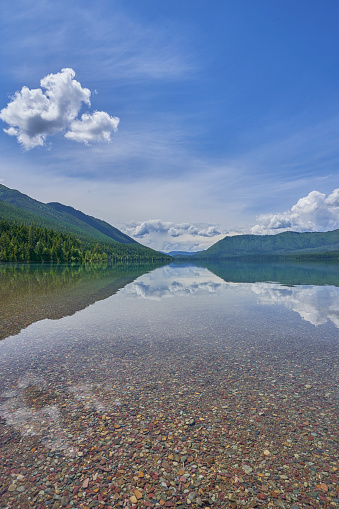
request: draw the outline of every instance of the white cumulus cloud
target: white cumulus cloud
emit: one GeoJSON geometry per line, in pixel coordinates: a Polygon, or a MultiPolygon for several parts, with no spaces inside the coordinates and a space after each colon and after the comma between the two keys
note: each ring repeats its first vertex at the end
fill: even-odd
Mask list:
{"type": "Polygon", "coordinates": [[[119,117],[111,117],[105,112],[96,111],[92,115],[87,113],[82,115],[80,120],[74,120],[70,125],[70,130],[64,136],[69,139],[87,144],[94,142],[106,141],[107,142],[111,141],[111,132],[116,131],[119,123],[119,117]]]}
{"type": "Polygon", "coordinates": [[[291,209],[281,213],[274,213],[261,215],[257,217],[257,224],[251,228],[251,233],[256,234],[273,234],[288,230],[293,231],[329,231],[339,228],[339,187],[327,196],[323,193],[316,191],[310,192],[306,197],[300,198],[296,204],[291,207],[291,209]]]}
{"type": "Polygon", "coordinates": [[[0,111],[0,119],[9,125],[9,129],[3,129],[9,135],[16,136],[18,140],[27,150],[44,145],[46,138],[68,129],[65,136],[70,139],[87,143],[101,141],[110,141],[110,133],[116,130],[120,119],[116,117],[110,117],[106,112],[96,112],[92,115],[88,114],[82,115],[81,120],[76,120],[83,104],[90,106],[90,90],[82,87],[80,83],[74,79],[76,73],[70,68],[63,68],[59,73],[46,75],[40,82],[41,88],[31,89],[25,86],[17,92],[5,108],[0,111]]]}

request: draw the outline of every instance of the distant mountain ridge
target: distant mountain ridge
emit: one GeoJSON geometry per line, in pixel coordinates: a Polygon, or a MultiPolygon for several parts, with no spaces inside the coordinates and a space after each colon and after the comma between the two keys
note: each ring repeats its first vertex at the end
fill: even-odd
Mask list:
{"type": "Polygon", "coordinates": [[[339,229],[327,232],[285,232],[274,235],[241,235],[226,237],[217,242],[208,249],[190,257],[192,259],[219,260],[246,257],[269,257],[276,256],[278,257],[291,256],[305,257],[318,255],[339,257],[339,229]]]}
{"type": "Polygon", "coordinates": [[[165,253],[168,254],[170,256],[175,256],[179,255],[188,256],[192,256],[197,254],[201,252],[200,251],[195,252],[183,251],[172,251],[165,253]]]}

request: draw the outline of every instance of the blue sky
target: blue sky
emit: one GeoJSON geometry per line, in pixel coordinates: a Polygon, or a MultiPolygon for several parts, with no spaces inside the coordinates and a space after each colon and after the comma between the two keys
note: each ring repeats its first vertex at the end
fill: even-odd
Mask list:
{"type": "Polygon", "coordinates": [[[19,0],[13,3],[1,1],[0,40],[0,152],[0,182],[45,202],[57,201],[73,206],[123,229],[143,243],[159,249],[202,249],[228,233],[277,233],[285,229],[304,231],[339,228],[338,142],[339,138],[339,64],[338,2],[277,1],[139,0],[60,1],[38,0],[31,2],[19,0]]]}

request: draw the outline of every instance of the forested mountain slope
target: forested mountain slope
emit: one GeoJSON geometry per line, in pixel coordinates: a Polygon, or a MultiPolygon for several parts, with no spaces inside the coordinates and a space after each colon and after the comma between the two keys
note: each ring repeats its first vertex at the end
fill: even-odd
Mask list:
{"type": "Polygon", "coordinates": [[[242,257],[291,256],[291,255],[303,257],[303,256],[320,254],[324,256],[339,255],[339,230],[327,232],[307,232],[303,233],[295,232],[285,232],[275,235],[239,235],[226,237],[216,243],[206,250],[189,258],[191,259],[225,259],[242,257]]]}
{"type": "Polygon", "coordinates": [[[2,221],[2,261],[58,261],[103,259],[114,261],[160,261],[169,262],[171,257],[153,250],[140,244],[116,228],[101,220],[85,214],[73,208],[57,203],[45,204],[15,190],[10,189],[0,184],[0,221],[2,221]],[[27,243],[26,232],[32,224],[35,229],[36,243],[27,243]],[[61,253],[56,258],[55,252],[61,253]],[[38,229],[47,230],[43,233],[38,229]],[[9,226],[17,224],[15,228],[9,226]],[[65,235],[71,237],[66,240],[65,235]],[[62,251],[60,244],[64,246],[62,251]],[[73,253],[68,256],[66,253],[73,253]]]}
{"type": "Polygon", "coordinates": [[[81,238],[91,238],[92,240],[103,241],[109,240],[123,243],[138,244],[135,240],[129,237],[107,223],[98,219],[94,218],[72,208],[56,203],[50,204],[46,204],[36,200],[16,190],[10,189],[0,184],[0,213],[2,219],[10,221],[14,218],[18,220],[19,216],[24,224],[28,225],[32,222],[37,226],[45,227],[66,233],[75,235],[81,238]],[[3,204],[11,205],[17,209],[10,209],[3,204]],[[20,214],[19,209],[27,214],[20,214]]]}

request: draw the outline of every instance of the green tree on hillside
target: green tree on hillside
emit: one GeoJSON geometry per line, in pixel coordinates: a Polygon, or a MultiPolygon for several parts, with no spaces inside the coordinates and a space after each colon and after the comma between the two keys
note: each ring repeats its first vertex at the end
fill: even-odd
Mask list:
{"type": "Polygon", "coordinates": [[[84,262],[105,261],[120,262],[161,261],[159,260],[169,261],[170,258],[138,244],[123,244],[116,242],[109,245],[107,244],[81,241],[73,236],[67,234],[44,228],[37,227],[32,224],[28,227],[23,224],[14,223],[12,224],[4,220],[0,220],[0,262],[77,262],[75,263],[84,262]]]}

